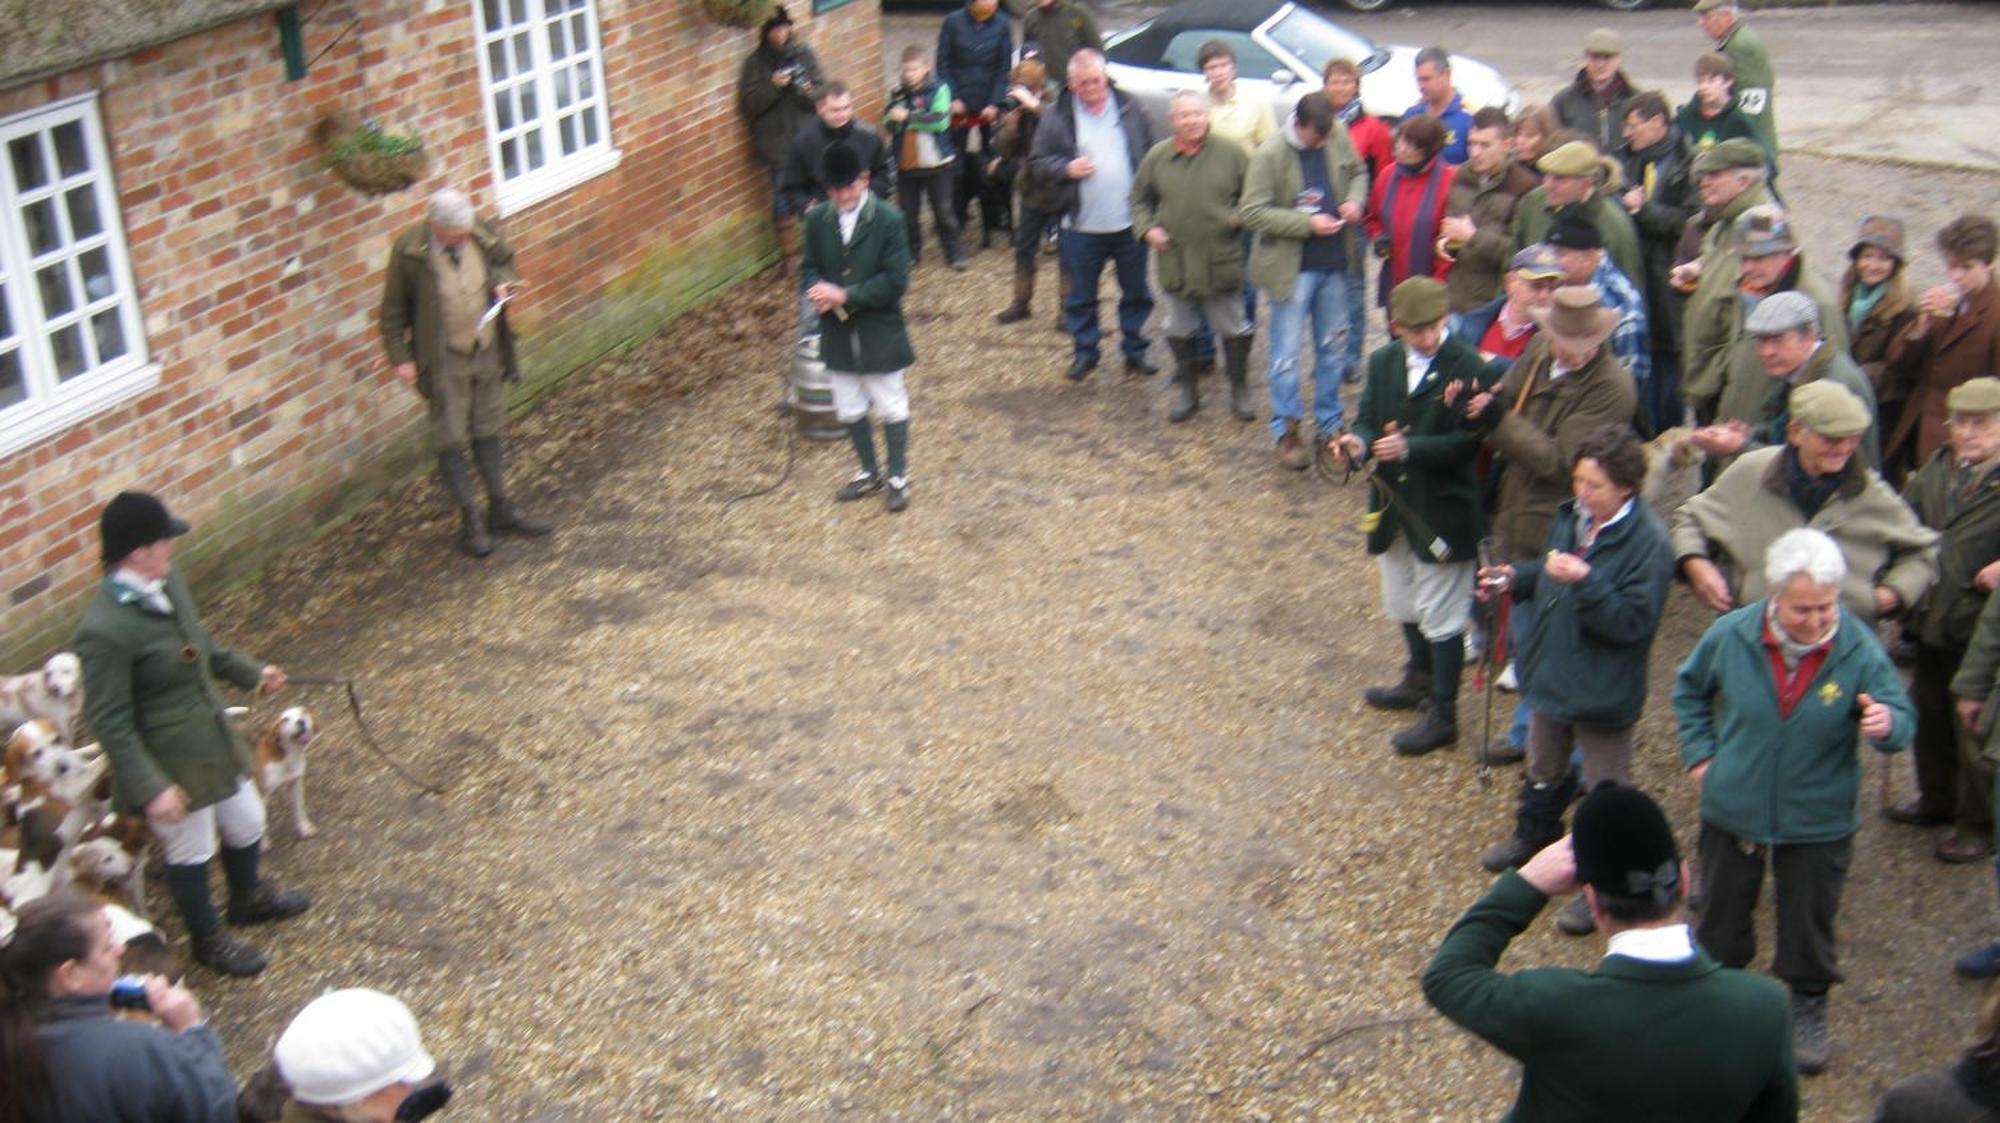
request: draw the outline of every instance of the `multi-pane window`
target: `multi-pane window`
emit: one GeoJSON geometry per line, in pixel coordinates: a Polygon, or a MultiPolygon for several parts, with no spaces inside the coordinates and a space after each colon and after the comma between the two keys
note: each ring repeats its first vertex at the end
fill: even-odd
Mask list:
{"type": "Polygon", "coordinates": [[[148,365],[137,298],[128,267],[116,196],[94,97],[87,96],[0,121],[0,452],[12,451],[130,395],[157,380],[157,369],[148,365]]]}
{"type": "Polygon", "coordinates": [[[510,210],[544,198],[616,164],[618,153],[611,145],[594,0],[476,0],[480,33],[479,52],[489,143],[502,211],[510,210]]]}

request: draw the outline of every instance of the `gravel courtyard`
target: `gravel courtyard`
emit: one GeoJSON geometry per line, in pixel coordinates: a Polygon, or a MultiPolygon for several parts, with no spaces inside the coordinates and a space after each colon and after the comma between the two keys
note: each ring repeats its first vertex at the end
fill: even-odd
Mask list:
{"type": "MultiPolygon", "coordinates": [[[[297,1007],[327,986],[371,984],[407,998],[461,1092],[452,1119],[1493,1119],[1511,1098],[1512,1065],[1427,1012],[1415,981],[1446,926],[1487,884],[1474,856],[1509,827],[1516,771],[1479,786],[1468,748],[1405,761],[1387,750],[1398,721],[1360,706],[1359,688],[1392,676],[1399,654],[1356,528],[1364,491],[1274,469],[1262,429],[1230,420],[1215,389],[1194,423],[1168,428],[1163,386],[1102,371],[1079,388],[1058,379],[1067,351],[1045,315],[1008,329],[990,322],[1007,282],[997,249],[960,276],[926,265],[909,302],[917,349],[911,511],[832,504],[849,450],[801,442],[790,478],[770,496],[724,505],[776,477],[787,456],[775,402],[789,297],[768,277],[738,289],[559,394],[516,427],[525,497],[563,529],[478,563],[450,551],[452,527],[427,481],[379,503],[208,608],[216,634],[299,675],[352,674],[387,749],[447,793],[420,797],[366,751],[336,692],[301,688],[328,733],[314,749],[310,802],[321,834],[301,842],[274,808],[271,868],[318,899],[310,915],[261,936],[274,967],[250,984],[195,976],[243,1076],[297,1007]]],[[[1981,992],[1950,977],[1949,954],[1994,932],[1992,873],[1932,862],[1934,836],[1876,820],[1878,766],[1870,764],[1864,829],[1842,922],[1847,985],[1835,991],[1833,1070],[1805,1085],[1809,1119],[1857,1119],[1894,1078],[1947,1060],[1969,1028],[1981,992]]],[[[1670,673],[1708,616],[1680,590],[1658,644],[1638,775],[1692,839],[1693,809],[1663,713],[1670,673]]],[[[1818,262],[1831,262],[1856,217],[1884,203],[1881,173],[1803,160],[1787,165],[1818,262]]],[[[1992,178],[1933,176],[1900,190],[1917,230],[1995,195],[1992,178]]],[[[1560,937],[1546,920],[1516,947],[1509,964],[1590,964],[1597,945],[1560,937]]],[[[1460,709],[1473,733],[1483,711],[1469,687],[1460,709]]]]}

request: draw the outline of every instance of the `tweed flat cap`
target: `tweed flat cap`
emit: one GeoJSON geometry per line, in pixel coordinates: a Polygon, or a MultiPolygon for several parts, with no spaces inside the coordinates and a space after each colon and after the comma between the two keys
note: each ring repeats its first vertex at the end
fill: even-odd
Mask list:
{"type": "Polygon", "coordinates": [[[1622,42],[1615,32],[1607,28],[1597,28],[1590,33],[1584,44],[1584,53],[1588,55],[1605,56],[1615,56],[1623,54],[1622,42]]]}
{"type": "Polygon", "coordinates": [[[1570,141],[1541,156],[1535,166],[1546,175],[1575,176],[1587,176],[1595,174],[1600,167],[1599,154],[1592,145],[1584,141],[1570,141]]]}
{"type": "Polygon", "coordinates": [[[1760,257],[1794,250],[1798,247],[1785,209],[1774,204],[1762,204],[1745,210],[1737,220],[1732,235],[1736,250],[1742,257],[1760,257]]]}
{"type": "Polygon", "coordinates": [[[1740,168],[1763,168],[1765,164],[1764,152],[1754,141],[1738,137],[1724,140],[1699,153],[1691,164],[1691,171],[1696,175],[1740,168]]]}
{"type": "Polygon", "coordinates": [[[1822,379],[1793,389],[1789,402],[1790,417],[1804,428],[1822,436],[1836,439],[1861,435],[1871,427],[1873,420],[1862,400],[1851,391],[1837,383],[1822,379]]]}
{"type": "Polygon", "coordinates": [[[1449,313],[1447,289],[1443,283],[1429,276],[1418,276],[1406,279],[1392,290],[1390,298],[1391,319],[1401,326],[1414,328],[1426,326],[1443,319],[1449,313]]]}
{"type": "Polygon", "coordinates": [[[1804,328],[1819,329],[1820,316],[1817,304],[1808,296],[1798,291],[1783,291],[1768,296],[1757,304],[1745,321],[1745,332],[1752,336],[1769,336],[1804,328]]]}
{"type": "Polygon", "coordinates": [[[1697,0],[1692,9],[1697,14],[1724,8],[1733,9],[1738,7],[1738,0],[1697,0]]]}
{"type": "Polygon", "coordinates": [[[1953,413],[1978,413],[1983,414],[2000,413],[2000,379],[1993,376],[1981,376],[1969,380],[1952,389],[1946,399],[1947,411],[1953,413]]]}

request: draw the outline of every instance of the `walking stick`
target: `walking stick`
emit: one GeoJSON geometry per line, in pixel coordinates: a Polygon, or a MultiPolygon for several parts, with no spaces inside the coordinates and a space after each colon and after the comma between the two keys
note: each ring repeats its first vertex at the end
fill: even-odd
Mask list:
{"type": "Polygon", "coordinates": [[[1486,638],[1482,658],[1486,665],[1483,677],[1484,709],[1483,728],[1478,757],[1477,779],[1483,789],[1492,785],[1491,746],[1495,688],[1498,669],[1495,664],[1496,654],[1500,646],[1500,637],[1496,634],[1498,611],[1496,599],[1499,594],[1497,588],[1488,597],[1484,607],[1486,638]]]}

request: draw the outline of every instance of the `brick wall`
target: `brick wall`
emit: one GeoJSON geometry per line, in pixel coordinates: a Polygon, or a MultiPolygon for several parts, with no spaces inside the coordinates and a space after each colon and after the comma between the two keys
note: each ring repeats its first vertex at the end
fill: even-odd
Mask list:
{"type": "MultiPolygon", "coordinates": [[[[153,489],[199,528],[186,559],[198,577],[222,558],[255,558],[276,529],[315,524],[418,464],[421,403],[388,380],[373,322],[389,240],[420,216],[427,191],[457,183],[489,214],[493,183],[480,98],[473,0],[328,0],[304,31],[308,59],[329,47],[302,82],[285,81],[274,19],[253,17],[132,56],[0,92],[0,118],[90,90],[98,91],[149,348],[162,370],[157,388],[0,461],[0,652],[7,670],[36,661],[64,637],[97,579],[95,513],[120,488],[153,489]],[[320,166],[310,126],[333,110],[422,135],[432,156],[430,177],[408,192],[372,199],[353,192],[320,166]]],[[[616,169],[501,219],[533,291],[514,314],[530,382],[546,386],[619,344],[658,329],[679,308],[761,264],[770,254],[762,176],[751,166],[734,102],[735,74],[756,35],[702,21],[691,0],[596,0],[613,141],[623,154],[616,169]]],[[[878,111],[882,94],[878,0],[859,0],[816,18],[797,0],[791,12],[830,73],[851,82],[868,112],[878,111]]]]}

